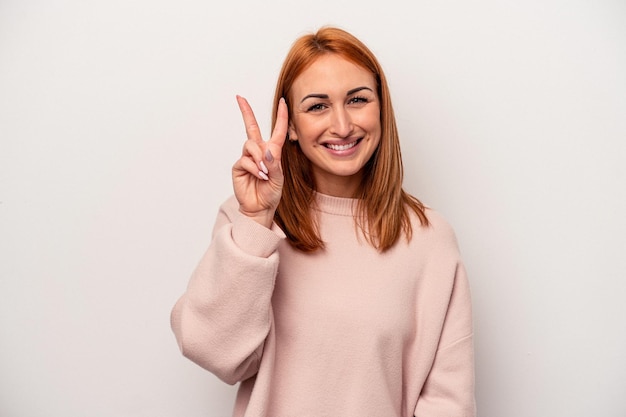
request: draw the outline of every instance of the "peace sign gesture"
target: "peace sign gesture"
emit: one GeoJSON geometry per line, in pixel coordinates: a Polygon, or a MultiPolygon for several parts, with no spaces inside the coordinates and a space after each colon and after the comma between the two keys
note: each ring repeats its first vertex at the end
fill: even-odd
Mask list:
{"type": "Polygon", "coordinates": [[[276,123],[270,138],[266,143],[262,138],[259,127],[251,107],[245,98],[237,96],[237,101],[244,120],[247,137],[241,156],[234,164],[232,170],[233,186],[235,195],[240,205],[239,210],[245,215],[269,228],[273,221],[274,214],[281,197],[284,179],[281,164],[281,156],[282,148],[286,138],[288,126],[288,111],[285,101],[281,98],[278,106],[276,123]]]}

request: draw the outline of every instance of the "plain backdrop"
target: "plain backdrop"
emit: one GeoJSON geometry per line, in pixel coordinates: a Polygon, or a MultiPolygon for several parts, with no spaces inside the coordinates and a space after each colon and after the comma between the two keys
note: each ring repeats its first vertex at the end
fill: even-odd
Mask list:
{"type": "Polygon", "coordinates": [[[328,24],[340,26],[361,38],[378,56],[389,78],[402,141],[406,189],[445,215],[455,229],[470,276],[475,310],[477,402],[480,417],[624,417],[626,413],[626,79],[626,3],[622,0],[458,0],[426,1],[319,0],[315,2],[162,0],[0,0],[0,417],[190,417],[230,415],[235,390],[181,356],[169,327],[169,312],[207,246],[218,205],[232,193],[230,171],[246,136],[234,95],[247,96],[267,134],[274,85],[283,59],[295,37],[328,24]]]}

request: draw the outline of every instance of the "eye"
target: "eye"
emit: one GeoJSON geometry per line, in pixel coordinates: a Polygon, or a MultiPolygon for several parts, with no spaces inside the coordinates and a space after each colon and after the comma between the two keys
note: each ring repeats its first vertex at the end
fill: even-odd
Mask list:
{"type": "Polygon", "coordinates": [[[321,103],[317,103],[312,105],[307,108],[307,112],[313,112],[320,111],[326,108],[325,104],[321,103]]]}
{"type": "Polygon", "coordinates": [[[367,103],[369,100],[365,97],[360,96],[356,96],[349,99],[349,104],[356,104],[367,103]]]}

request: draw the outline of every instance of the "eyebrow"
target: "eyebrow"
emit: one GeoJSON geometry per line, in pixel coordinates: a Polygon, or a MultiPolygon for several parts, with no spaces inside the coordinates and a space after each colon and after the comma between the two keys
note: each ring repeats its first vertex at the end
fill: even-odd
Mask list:
{"type": "MultiPolygon", "coordinates": [[[[327,94],[313,93],[305,96],[301,101],[301,103],[310,98],[327,99],[330,97],[327,94]]],[[[370,88],[366,86],[360,86],[362,87],[357,87],[350,90],[346,93],[346,96],[349,96],[357,92],[364,90],[368,90],[373,92],[374,91],[370,88]]]]}

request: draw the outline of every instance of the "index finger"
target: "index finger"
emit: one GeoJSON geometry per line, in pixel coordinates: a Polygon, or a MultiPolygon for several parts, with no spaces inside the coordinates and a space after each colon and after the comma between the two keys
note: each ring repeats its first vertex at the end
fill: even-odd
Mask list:
{"type": "Polygon", "coordinates": [[[247,138],[256,142],[263,142],[263,141],[259,126],[257,122],[254,114],[251,107],[248,102],[244,97],[238,95],[236,96],[238,105],[242,115],[246,131],[247,138]]]}

